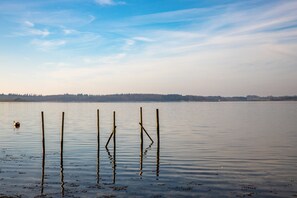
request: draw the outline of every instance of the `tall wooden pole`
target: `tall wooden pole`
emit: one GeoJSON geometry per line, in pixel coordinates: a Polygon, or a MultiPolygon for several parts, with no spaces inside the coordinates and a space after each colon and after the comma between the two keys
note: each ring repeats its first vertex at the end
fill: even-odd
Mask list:
{"type": "Polygon", "coordinates": [[[42,142],[43,152],[43,156],[45,153],[45,134],[44,119],[44,114],[45,113],[41,112],[42,122],[42,142]]]}
{"type": "Polygon", "coordinates": [[[140,170],[139,175],[142,176],[143,170],[142,172],[143,168],[143,145],[144,147],[143,142],[143,120],[142,111],[142,107],[140,107],[140,127],[141,125],[140,136],[141,141],[140,144],[140,170]]]}
{"type": "Polygon", "coordinates": [[[159,171],[160,165],[160,134],[159,119],[159,109],[156,109],[156,114],[157,130],[157,152],[156,167],[156,174],[158,180],[160,169],[159,171]]]}
{"type": "Polygon", "coordinates": [[[156,122],[157,126],[157,142],[159,148],[160,142],[160,133],[159,118],[159,109],[156,109],[156,120],[157,124],[156,122]]]}
{"type": "Polygon", "coordinates": [[[142,128],[143,124],[143,120],[142,111],[142,107],[140,107],[140,123],[141,127],[140,130],[140,134],[141,142],[143,142],[143,126],[142,128]]]}
{"type": "Polygon", "coordinates": [[[100,170],[100,124],[99,120],[100,122],[99,117],[99,109],[97,109],[97,184],[99,184],[99,182],[100,174],[99,176],[100,170]]]}
{"type": "Polygon", "coordinates": [[[44,173],[45,169],[44,171],[45,167],[45,136],[44,121],[44,114],[45,113],[41,112],[42,122],[42,145],[43,149],[42,162],[42,172],[41,187],[41,195],[43,195],[44,187],[44,173]]]}
{"type": "Polygon", "coordinates": [[[114,130],[113,137],[114,148],[113,151],[113,183],[115,183],[116,173],[116,120],[115,115],[116,117],[116,113],[114,110],[113,115],[113,132],[114,130]]]}
{"type": "Polygon", "coordinates": [[[100,124],[99,113],[99,109],[97,109],[97,139],[98,147],[100,144],[100,124]]]}
{"type": "Polygon", "coordinates": [[[64,132],[64,117],[65,113],[63,111],[62,113],[62,119],[61,134],[61,159],[63,156],[63,146],[64,132]]]}

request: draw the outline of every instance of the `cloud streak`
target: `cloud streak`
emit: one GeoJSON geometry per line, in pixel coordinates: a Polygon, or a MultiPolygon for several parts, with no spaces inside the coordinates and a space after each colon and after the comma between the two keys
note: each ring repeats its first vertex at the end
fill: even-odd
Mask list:
{"type": "Polygon", "coordinates": [[[119,1],[109,0],[95,0],[95,4],[96,3],[102,6],[109,6],[122,5],[127,4],[123,1],[119,1]]]}
{"type": "Polygon", "coordinates": [[[64,40],[38,40],[36,39],[32,41],[31,44],[35,46],[39,49],[43,51],[45,51],[52,50],[65,45],[66,43],[66,41],[64,40]]]}

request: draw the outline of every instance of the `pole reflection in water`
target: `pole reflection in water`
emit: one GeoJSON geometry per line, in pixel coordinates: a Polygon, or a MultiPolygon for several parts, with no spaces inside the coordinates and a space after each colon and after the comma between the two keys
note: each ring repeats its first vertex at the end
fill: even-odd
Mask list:
{"type": "Polygon", "coordinates": [[[61,157],[60,166],[60,170],[61,184],[61,193],[63,197],[64,195],[64,181],[63,166],[63,154],[61,151],[61,157]]]}
{"type": "Polygon", "coordinates": [[[116,180],[116,158],[115,151],[114,149],[114,153],[113,164],[113,184],[115,184],[116,180]]]}
{"type": "Polygon", "coordinates": [[[114,153],[114,157],[111,155],[109,150],[106,146],[105,149],[106,147],[106,151],[110,160],[110,164],[112,164],[113,174],[113,184],[115,184],[116,178],[116,161],[115,158],[116,160],[115,155],[115,150],[114,153]]]}
{"type": "Polygon", "coordinates": [[[45,166],[45,153],[43,153],[42,162],[42,171],[41,186],[41,195],[43,195],[44,189],[44,180],[45,166]]]}
{"type": "Polygon", "coordinates": [[[143,141],[141,141],[140,148],[140,168],[139,175],[142,176],[143,170],[143,141]]]}
{"type": "Polygon", "coordinates": [[[157,179],[156,177],[157,181],[159,177],[160,167],[160,146],[158,141],[157,148],[157,152],[156,167],[156,175],[157,179]]]}
{"type": "Polygon", "coordinates": [[[143,158],[146,157],[146,156],[148,152],[151,148],[151,147],[153,144],[153,142],[151,142],[151,144],[146,148],[144,152],[143,151],[143,142],[141,142],[140,147],[140,168],[139,175],[142,176],[143,172],[143,158]]]}
{"type": "Polygon", "coordinates": [[[97,152],[97,184],[99,184],[100,174],[100,145],[99,140],[98,138],[97,152]]]}

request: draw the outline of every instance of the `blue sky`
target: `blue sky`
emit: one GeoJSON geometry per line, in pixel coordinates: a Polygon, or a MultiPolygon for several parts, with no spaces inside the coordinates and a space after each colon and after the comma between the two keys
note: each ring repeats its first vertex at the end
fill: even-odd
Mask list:
{"type": "Polygon", "coordinates": [[[255,0],[251,1],[215,0],[81,0],[46,0],[40,1],[0,0],[0,93],[25,93],[48,94],[71,93],[105,94],[116,93],[172,93],[206,95],[246,95],[250,94],[267,95],[297,95],[297,0],[255,0]]]}

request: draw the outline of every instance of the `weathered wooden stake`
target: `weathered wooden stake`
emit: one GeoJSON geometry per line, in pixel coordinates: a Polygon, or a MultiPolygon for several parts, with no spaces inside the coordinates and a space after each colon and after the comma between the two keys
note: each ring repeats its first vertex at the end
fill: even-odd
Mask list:
{"type": "Polygon", "coordinates": [[[44,156],[45,152],[45,130],[44,127],[45,129],[44,124],[44,114],[45,113],[41,112],[42,122],[42,141],[43,153],[44,156]]]}
{"type": "Polygon", "coordinates": [[[115,142],[115,135],[116,131],[115,116],[115,110],[113,113],[113,130],[109,137],[109,138],[105,146],[107,148],[108,145],[110,141],[112,136],[114,136],[114,144],[115,142]]]}
{"type": "Polygon", "coordinates": [[[100,126],[99,113],[99,109],[97,109],[97,142],[99,146],[100,144],[100,126]]]}
{"type": "Polygon", "coordinates": [[[140,124],[142,129],[143,129],[146,134],[150,139],[152,142],[153,143],[154,143],[153,139],[152,139],[146,130],[142,125],[143,124],[139,123],[140,124]]]}
{"type": "Polygon", "coordinates": [[[44,121],[44,114],[45,113],[41,112],[42,124],[42,145],[43,149],[42,162],[42,174],[41,189],[41,195],[43,195],[44,187],[44,173],[45,169],[44,171],[45,167],[45,136],[44,121]]]}
{"type": "Polygon", "coordinates": [[[99,184],[100,172],[100,124],[99,120],[100,122],[99,117],[99,109],[97,109],[97,184],[99,184]]]}
{"type": "Polygon", "coordinates": [[[108,145],[110,141],[112,136],[113,136],[114,132],[113,130],[112,133],[111,133],[107,142],[105,146],[107,148],[108,145]]]}
{"type": "Polygon", "coordinates": [[[140,107],[140,126],[141,124],[140,130],[140,134],[141,142],[143,142],[143,126],[142,128],[143,124],[143,120],[142,111],[142,107],[140,107]]]}
{"type": "Polygon", "coordinates": [[[64,131],[64,117],[65,113],[63,111],[62,113],[62,119],[61,134],[61,157],[63,157],[63,145],[64,131]]]}
{"type": "Polygon", "coordinates": [[[114,147],[113,152],[113,182],[115,185],[116,171],[116,121],[115,114],[116,114],[114,110],[113,115],[113,133],[114,131],[113,136],[113,143],[114,147]]]}
{"type": "Polygon", "coordinates": [[[113,115],[113,136],[114,150],[114,158],[115,160],[115,156],[116,144],[116,121],[115,114],[116,114],[114,110],[113,115]]]}
{"type": "Polygon", "coordinates": [[[159,118],[159,109],[156,109],[156,115],[157,129],[157,144],[159,148],[160,142],[160,133],[159,118]]]}
{"type": "Polygon", "coordinates": [[[157,152],[156,167],[156,174],[158,180],[160,169],[159,171],[160,165],[160,133],[159,118],[159,109],[156,109],[156,114],[157,130],[157,152]]]}

